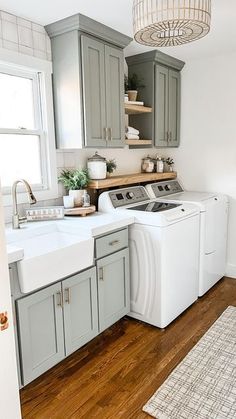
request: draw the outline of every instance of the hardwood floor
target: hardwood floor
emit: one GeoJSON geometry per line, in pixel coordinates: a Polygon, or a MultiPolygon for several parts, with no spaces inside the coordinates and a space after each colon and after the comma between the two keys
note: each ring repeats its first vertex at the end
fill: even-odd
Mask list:
{"type": "Polygon", "coordinates": [[[108,419],[112,418],[139,419],[150,417],[142,412],[142,407],[145,403],[212,324],[229,305],[236,305],[236,280],[225,278],[184,313],[165,330],[161,330],[140,322],[126,318],[122,320],[61,363],[30,384],[21,391],[21,397],[23,418],[46,419],[86,419],[95,418],[108,419]]]}

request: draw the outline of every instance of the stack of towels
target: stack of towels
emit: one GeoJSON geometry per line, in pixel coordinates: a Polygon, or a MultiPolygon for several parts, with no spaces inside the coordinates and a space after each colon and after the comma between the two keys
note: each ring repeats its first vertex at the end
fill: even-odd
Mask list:
{"type": "Polygon", "coordinates": [[[129,140],[139,140],[139,130],[135,129],[135,128],[128,126],[126,129],[126,138],[129,140]]]}

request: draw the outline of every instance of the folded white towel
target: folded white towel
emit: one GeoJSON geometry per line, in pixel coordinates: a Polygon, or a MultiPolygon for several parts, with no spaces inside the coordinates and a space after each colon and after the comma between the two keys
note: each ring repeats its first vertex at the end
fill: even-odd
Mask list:
{"type": "Polygon", "coordinates": [[[136,129],[132,127],[128,126],[127,129],[127,133],[130,134],[139,135],[139,130],[136,129]]]}
{"type": "Polygon", "coordinates": [[[126,133],[126,138],[130,140],[139,140],[139,135],[137,135],[126,133]]]}

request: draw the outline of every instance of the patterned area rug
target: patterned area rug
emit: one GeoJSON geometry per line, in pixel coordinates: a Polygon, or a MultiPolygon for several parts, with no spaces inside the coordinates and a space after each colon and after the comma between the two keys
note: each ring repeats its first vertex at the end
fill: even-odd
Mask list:
{"type": "Polygon", "coordinates": [[[229,306],[226,310],[170,375],[168,378],[143,408],[144,411],[155,418],[162,419],[236,419],[236,307],[229,306]]]}

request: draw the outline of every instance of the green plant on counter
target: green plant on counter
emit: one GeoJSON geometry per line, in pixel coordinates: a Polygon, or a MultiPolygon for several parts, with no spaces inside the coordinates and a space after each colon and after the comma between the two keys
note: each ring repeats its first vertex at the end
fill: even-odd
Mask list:
{"type": "Polygon", "coordinates": [[[80,169],[82,170],[77,169],[71,170],[66,169],[62,171],[60,176],[58,177],[58,181],[62,183],[67,190],[81,190],[86,189],[90,180],[89,174],[87,169],[80,169]]]}
{"type": "Polygon", "coordinates": [[[111,172],[112,174],[115,169],[116,171],[117,165],[115,159],[110,159],[112,160],[107,160],[106,163],[106,168],[107,172],[111,174],[111,172]]]}
{"type": "Polygon", "coordinates": [[[174,165],[174,160],[172,158],[168,157],[168,158],[164,160],[166,164],[170,167],[174,165]]]}
{"type": "Polygon", "coordinates": [[[143,83],[143,78],[139,78],[137,74],[135,73],[131,74],[133,75],[127,77],[126,74],[124,80],[125,92],[129,90],[136,90],[139,88],[144,88],[145,86],[143,83]]]}

